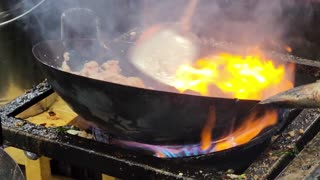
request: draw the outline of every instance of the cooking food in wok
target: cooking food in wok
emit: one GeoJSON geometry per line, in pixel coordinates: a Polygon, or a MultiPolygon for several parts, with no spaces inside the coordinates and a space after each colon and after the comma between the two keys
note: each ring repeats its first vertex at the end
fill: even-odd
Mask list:
{"type": "MultiPolygon", "coordinates": [[[[131,59],[133,50],[147,38],[153,38],[152,34],[135,32],[130,34],[137,35],[137,38],[122,39],[105,41],[99,38],[98,22],[93,12],[87,9],[75,8],[67,11],[61,16],[62,22],[61,36],[63,40],[53,40],[39,43],[33,49],[33,53],[53,88],[73,109],[77,113],[85,119],[94,122],[97,126],[110,134],[113,138],[127,141],[159,145],[194,144],[201,142],[203,149],[207,149],[209,144],[215,144],[219,151],[248,142],[278,123],[278,110],[256,106],[259,101],[279,92],[293,87],[295,65],[287,60],[276,61],[270,56],[265,56],[263,51],[254,48],[249,51],[238,47],[229,47],[216,43],[198,43],[199,54],[189,63],[184,64],[174,63],[176,67],[176,73],[170,69],[170,84],[160,80],[156,73],[167,72],[166,65],[160,66],[169,59],[158,60],[153,65],[149,58],[146,68],[159,65],[154,75],[151,71],[142,71],[131,59]],[[73,17],[80,17],[81,21],[75,21],[73,17]]],[[[167,54],[176,54],[181,52],[171,52],[167,54]]],[[[185,61],[177,60],[177,62],[189,62],[185,61]]],[[[144,64],[143,59],[139,64],[144,64]]],[[[161,47],[157,50],[161,52],[161,47]]]]}
{"type": "MultiPolygon", "coordinates": [[[[135,44],[123,42],[113,43],[113,48],[100,48],[95,40],[85,39],[76,39],[65,41],[49,41],[40,43],[34,47],[33,52],[54,90],[82,117],[97,124],[101,128],[107,131],[115,138],[152,144],[182,144],[199,143],[204,131],[209,132],[211,141],[216,141],[236,130],[248,119],[252,119],[268,113],[264,110],[253,115],[251,109],[257,104],[259,100],[245,100],[234,98],[221,98],[202,95],[198,92],[188,91],[181,92],[174,87],[159,83],[140,72],[128,61],[129,49],[135,44]],[[214,123],[209,123],[209,117],[214,113],[214,123]]],[[[266,123],[267,127],[277,124],[277,113],[271,112],[272,118],[271,122],[266,123]]],[[[263,131],[262,127],[255,135],[263,131]]]]}
{"type": "MultiPolygon", "coordinates": [[[[75,72],[71,70],[71,69],[66,62],[68,58],[65,58],[65,62],[63,62],[62,67],[63,70],[72,73],[95,79],[104,81],[108,81],[114,83],[130,86],[138,87],[142,88],[146,88],[143,81],[139,78],[135,77],[127,77],[121,74],[121,69],[119,66],[119,61],[115,60],[109,60],[104,63],[100,65],[95,61],[90,61],[84,64],[83,68],[79,72],[75,72]]],[[[65,53],[64,57],[68,56],[65,53]]]]}

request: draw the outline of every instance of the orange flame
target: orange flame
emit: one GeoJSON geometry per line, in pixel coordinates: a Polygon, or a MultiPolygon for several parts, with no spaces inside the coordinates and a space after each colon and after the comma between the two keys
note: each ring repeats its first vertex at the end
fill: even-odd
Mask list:
{"type": "Polygon", "coordinates": [[[212,130],[214,126],[216,120],[215,107],[211,107],[209,110],[209,113],[207,122],[202,131],[201,138],[201,148],[202,150],[206,150],[211,146],[212,140],[212,130]]]}
{"type": "MultiPolygon", "coordinates": [[[[254,48],[250,55],[243,56],[226,53],[222,53],[204,58],[198,59],[193,66],[187,65],[183,65],[177,70],[175,83],[174,85],[179,91],[183,92],[187,90],[191,90],[200,93],[201,95],[216,96],[220,96],[229,98],[248,99],[253,99],[258,100],[266,98],[285,90],[289,89],[293,87],[294,69],[294,64],[276,64],[272,59],[267,59],[259,49],[254,48]]],[[[277,123],[277,111],[273,110],[268,111],[264,115],[260,117],[254,112],[245,119],[239,127],[228,135],[215,142],[212,142],[212,130],[215,124],[216,119],[215,108],[210,108],[207,122],[202,131],[201,136],[201,150],[205,151],[211,147],[212,143],[215,143],[215,151],[221,151],[238,145],[245,144],[255,137],[265,128],[277,123]]]]}
{"type": "Polygon", "coordinates": [[[286,51],[290,53],[292,52],[292,48],[287,45],[286,44],[285,49],[286,51]]]}
{"type": "Polygon", "coordinates": [[[194,66],[186,65],[182,65],[177,71],[174,85],[179,91],[183,92],[187,90],[191,90],[200,93],[201,95],[218,96],[242,99],[251,99],[260,100],[271,96],[281,91],[289,89],[293,87],[292,81],[293,77],[293,74],[287,77],[286,68],[285,64],[276,65],[272,60],[266,59],[261,52],[254,52],[256,54],[244,56],[222,53],[197,60],[194,66]],[[214,87],[223,92],[223,95],[219,95],[214,87]]]}
{"type": "Polygon", "coordinates": [[[217,143],[215,149],[216,147],[216,151],[220,151],[223,150],[239,145],[244,144],[248,142],[255,137],[265,128],[269,126],[273,125],[277,123],[277,113],[276,109],[271,111],[267,112],[264,116],[257,118],[255,113],[249,116],[239,128],[225,138],[222,139],[227,139],[227,140],[220,142],[217,143]]]}

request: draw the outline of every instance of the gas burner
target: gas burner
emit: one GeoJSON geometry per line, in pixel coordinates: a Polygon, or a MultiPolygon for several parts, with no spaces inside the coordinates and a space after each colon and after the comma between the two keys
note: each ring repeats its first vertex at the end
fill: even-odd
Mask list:
{"type": "Polygon", "coordinates": [[[231,149],[235,149],[241,145],[245,146],[248,144],[253,144],[262,142],[270,137],[268,135],[264,137],[261,135],[270,134],[282,127],[285,121],[283,120],[288,115],[285,115],[291,111],[287,110],[282,110],[282,111],[270,113],[267,113],[254,121],[246,121],[251,123],[250,126],[244,126],[240,125],[240,128],[238,128],[226,136],[214,141],[203,141],[207,138],[203,136],[202,142],[194,144],[168,145],[160,145],[148,144],[125,140],[110,138],[109,134],[98,128],[93,127],[91,130],[94,136],[97,141],[114,145],[122,147],[126,149],[136,150],[140,151],[145,152],[159,158],[174,158],[193,157],[202,155],[206,155],[214,153],[221,153],[219,152],[231,149]],[[279,114],[279,124],[277,124],[278,129],[266,128],[266,122],[272,124],[277,122],[276,114],[279,114]]]}

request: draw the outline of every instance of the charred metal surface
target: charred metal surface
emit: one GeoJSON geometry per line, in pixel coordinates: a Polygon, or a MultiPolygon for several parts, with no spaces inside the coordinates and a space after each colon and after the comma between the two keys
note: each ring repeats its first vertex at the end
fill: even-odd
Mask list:
{"type": "Polygon", "coordinates": [[[32,152],[38,155],[42,155],[59,160],[67,161],[73,164],[93,169],[120,178],[126,178],[163,179],[220,179],[222,173],[214,169],[207,163],[207,167],[188,164],[178,164],[174,161],[169,161],[146,155],[133,151],[129,151],[124,149],[91,140],[84,139],[60,132],[57,128],[47,128],[43,126],[38,126],[27,122],[21,119],[17,119],[11,116],[15,115],[31,106],[35,103],[53,92],[46,82],[44,82],[20,97],[19,97],[1,109],[0,118],[1,120],[3,137],[5,145],[12,146],[28,151],[32,152]]]}
{"type": "Polygon", "coordinates": [[[47,81],[44,81],[32,89],[26,92],[25,94],[18,97],[14,100],[9,103],[2,108],[0,108],[0,114],[10,115],[12,116],[16,115],[30,107],[32,105],[36,102],[41,100],[54,92],[48,84],[47,81]]]}
{"type": "MultiPolygon", "coordinates": [[[[280,180],[293,179],[303,179],[310,175],[311,174],[320,167],[320,133],[317,134],[317,135],[304,149],[284,170],[284,171],[276,178],[280,180]]],[[[316,180],[316,178],[320,178],[320,174],[319,173],[319,177],[314,177],[316,180]]]]}
{"type": "Polygon", "coordinates": [[[320,128],[320,109],[308,109],[302,111],[295,119],[292,123],[288,125],[286,129],[277,137],[273,141],[272,143],[255,162],[251,164],[249,168],[244,173],[251,179],[273,179],[280,173],[305,145],[309,141],[319,132],[320,128]]]}
{"type": "Polygon", "coordinates": [[[222,174],[211,168],[209,163],[208,168],[195,166],[187,164],[177,164],[172,161],[167,161],[154,157],[140,154],[134,151],[126,151],[126,150],[105,144],[62,133],[56,129],[33,125],[24,121],[2,115],[1,115],[3,130],[4,143],[7,145],[17,147],[40,155],[44,155],[59,160],[67,161],[73,164],[85,167],[92,168],[96,170],[116,177],[123,178],[163,179],[219,179],[222,174]]]}

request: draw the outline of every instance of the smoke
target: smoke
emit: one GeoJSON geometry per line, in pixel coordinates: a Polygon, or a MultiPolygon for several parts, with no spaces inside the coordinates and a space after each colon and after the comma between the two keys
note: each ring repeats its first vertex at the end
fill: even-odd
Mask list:
{"type": "MultiPolygon", "coordinates": [[[[195,22],[195,27],[199,32],[203,36],[220,40],[255,46],[271,40],[279,41],[286,29],[283,17],[283,11],[286,7],[284,6],[283,1],[276,0],[264,1],[247,1],[241,0],[239,1],[221,1],[210,6],[201,6],[198,10],[199,13],[195,22]]],[[[204,4],[204,1],[200,2],[204,4]]]]}
{"type": "MultiPolygon", "coordinates": [[[[312,19],[315,12],[310,4],[318,2],[310,1],[288,0],[217,0],[199,0],[196,10],[191,23],[191,30],[201,37],[210,38],[223,41],[228,41],[249,46],[254,46],[264,44],[276,44],[280,46],[288,42],[292,42],[292,37],[287,36],[295,36],[303,34],[303,27],[312,19]],[[300,28],[292,27],[295,26],[300,28]]],[[[74,8],[78,7],[91,9],[99,19],[99,27],[102,33],[101,37],[107,41],[115,38],[135,27],[144,27],[153,24],[165,22],[179,22],[182,18],[185,8],[189,1],[185,0],[102,0],[86,1],[88,0],[68,0],[50,1],[48,0],[32,12],[32,18],[28,17],[22,19],[34,26],[28,27],[28,31],[31,35],[33,41],[36,42],[49,39],[61,39],[60,17],[63,12],[70,8],[74,8]]],[[[25,4],[26,9],[35,5],[36,0],[31,0],[29,4],[25,4]]]]}

